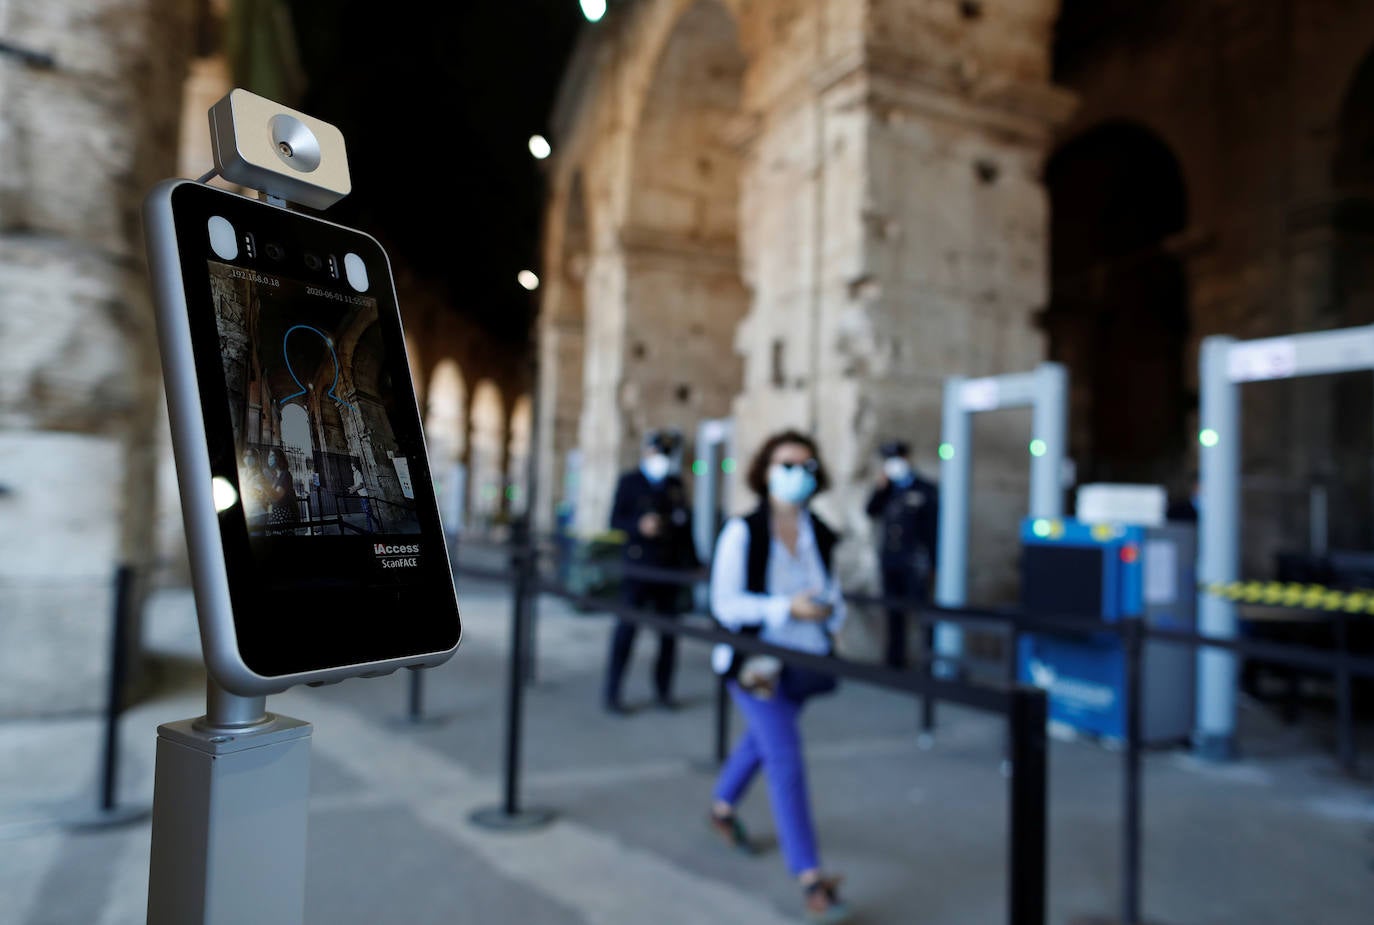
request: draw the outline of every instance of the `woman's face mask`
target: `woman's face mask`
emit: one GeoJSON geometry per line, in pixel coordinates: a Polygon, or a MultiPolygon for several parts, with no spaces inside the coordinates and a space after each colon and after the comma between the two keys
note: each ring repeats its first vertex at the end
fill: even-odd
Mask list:
{"type": "Polygon", "coordinates": [[[817,483],[814,471],[814,460],[809,460],[805,463],[775,463],[770,467],[768,476],[769,492],[772,497],[786,504],[803,505],[815,494],[817,483]]]}
{"type": "Polygon", "coordinates": [[[646,457],[642,463],[642,470],[647,478],[652,482],[657,483],[662,481],[668,474],[671,467],[671,461],[667,455],[660,453],[656,453],[646,457]]]}
{"type": "Polygon", "coordinates": [[[267,464],[269,468],[276,468],[277,464],[277,459],[275,454],[269,454],[267,458],[267,464]]]}

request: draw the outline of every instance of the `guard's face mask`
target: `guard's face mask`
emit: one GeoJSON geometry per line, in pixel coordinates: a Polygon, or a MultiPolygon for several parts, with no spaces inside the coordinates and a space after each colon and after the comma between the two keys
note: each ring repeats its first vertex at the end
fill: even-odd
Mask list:
{"type": "Polygon", "coordinates": [[[898,486],[906,486],[914,479],[914,473],[910,464],[907,460],[899,457],[894,457],[886,460],[883,466],[883,470],[889,481],[898,486]]]}
{"type": "Polygon", "coordinates": [[[669,457],[661,453],[655,453],[645,458],[642,463],[642,470],[647,478],[654,483],[660,482],[669,474],[671,463],[669,457]]]}
{"type": "Polygon", "coordinates": [[[792,464],[775,464],[769,468],[769,492],[772,497],[784,503],[795,505],[803,505],[815,494],[817,482],[815,474],[804,465],[792,464]]]}

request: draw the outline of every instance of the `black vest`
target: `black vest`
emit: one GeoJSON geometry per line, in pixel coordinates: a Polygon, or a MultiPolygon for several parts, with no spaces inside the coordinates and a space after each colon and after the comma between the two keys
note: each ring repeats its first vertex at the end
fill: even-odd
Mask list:
{"type": "MultiPolygon", "coordinates": [[[[746,590],[752,593],[767,593],[767,569],[771,547],[771,522],[770,511],[765,504],[744,518],[749,537],[746,579],[746,590]]],[[[811,524],[821,562],[827,577],[832,573],[833,549],[838,541],[837,534],[812,513],[811,524]]]]}
{"type": "MultiPolygon", "coordinates": [[[[748,531],[748,554],[746,577],[746,590],[752,593],[767,594],[767,570],[771,546],[771,516],[767,505],[762,505],[743,519],[748,531]]],[[[824,572],[828,578],[832,572],[833,552],[839,536],[812,513],[811,518],[812,530],[824,572]]],[[[745,657],[742,653],[734,650],[730,665],[723,675],[728,678],[737,677],[745,657]]],[[[751,636],[759,636],[763,627],[757,625],[740,627],[736,632],[751,636]]]]}

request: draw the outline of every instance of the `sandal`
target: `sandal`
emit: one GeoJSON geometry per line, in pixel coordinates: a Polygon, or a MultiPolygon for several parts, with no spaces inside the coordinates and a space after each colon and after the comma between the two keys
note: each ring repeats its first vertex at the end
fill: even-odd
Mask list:
{"type": "Polygon", "coordinates": [[[729,846],[743,853],[751,855],[755,853],[746,831],[736,814],[732,813],[725,815],[718,814],[713,808],[708,815],[708,822],[712,829],[725,840],[729,846]]]}
{"type": "Polygon", "coordinates": [[[821,877],[804,887],[805,910],[808,920],[826,925],[836,925],[849,921],[849,909],[838,896],[838,888],[842,878],[835,876],[830,877],[821,877]]]}

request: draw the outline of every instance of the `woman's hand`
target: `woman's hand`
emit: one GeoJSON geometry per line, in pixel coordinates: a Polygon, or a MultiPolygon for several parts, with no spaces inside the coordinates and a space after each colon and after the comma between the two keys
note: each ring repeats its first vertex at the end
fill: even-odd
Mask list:
{"type": "Polygon", "coordinates": [[[833,609],[832,605],[816,602],[815,597],[819,592],[809,591],[797,594],[792,598],[790,606],[790,614],[792,618],[804,622],[824,622],[832,615],[833,609]]]}

